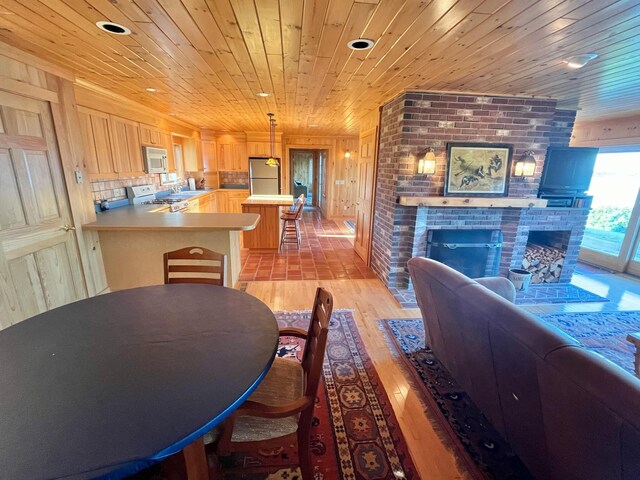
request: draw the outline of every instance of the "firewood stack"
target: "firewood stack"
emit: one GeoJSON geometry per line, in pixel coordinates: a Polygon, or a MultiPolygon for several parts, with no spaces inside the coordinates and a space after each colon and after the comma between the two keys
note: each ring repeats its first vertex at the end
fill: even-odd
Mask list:
{"type": "Polygon", "coordinates": [[[560,249],[548,246],[544,246],[535,244],[528,244],[524,256],[522,263],[522,268],[532,274],[531,283],[555,283],[559,281],[563,266],[566,252],[560,249]]]}

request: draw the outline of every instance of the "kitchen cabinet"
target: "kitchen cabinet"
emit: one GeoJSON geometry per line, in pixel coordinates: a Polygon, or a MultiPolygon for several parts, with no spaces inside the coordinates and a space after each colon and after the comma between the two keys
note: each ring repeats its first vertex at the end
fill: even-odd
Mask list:
{"type": "Polygon", "coordinates": [[[218,155],[217,159],[219,171],[248,171],[248,165],[247,144],[245,140],[236,135],[223,135],[218,137],[216,142],[218,155]]]}
{"type": "Polygon", "coordinates": [[[198,197],[198,203],[199,201],[198,210],[199,213],[218,213],[216,207],[216,198],[215,191],[198,197]]]}
{"type": "MultiPolygon", "coordinates": [[[[248,157],[268,157],[271,155],[270,150],[270,142],[252,141],[247,143],[247,151],[248,157]]],[[[281,158],[282,156],[282,147],[281,143],[275,143],[274,148],[274,156],[281,158]]]]}
{"type": "Polygon", "coordinates": [[[216,151],[216,143],[213,141],[202,141],[201,144],[202,151],[203,167],[205,172],[214,172],[214,173],[218,171],[218,165],[216,151]]]}
{"type": "Polygon", "coordinates": [[[162,148],[166,148],[165,133],[161,130],[151,126],[143,124],[140,124],[140,133],[141,141],[142,145],[152,146],[156,146],[162,148]]]}
{"type": "Polygon", "coordinates": [[[114,162],[119,176],[141,176],[145,175],[143,165],[140,135],[138,123],[129,120],[114,116],[110,116],[111,138],[111,146],[114,158],[114,162]]]}
{"type": "Polygon", "coordinates": [[[202,154],[201,142],[191,138],[184,138],[182,143],[184,167],[184,172],[194,172],[203,171],[204,169],[202,154]]]}
{"type": "Polygon", "coordinates": [[[249,196],[249,190],[216,190],[217,213],[242,213],[242,202],[246,200],[249,196]]]}
{"type": "Polygon", "coordinates": [[[168,172],[174,173],[178,170],[176,170],[175,154],[174,155],[173,141],[171,133],[164,132],[164,141],[163,148],[167,149],[168,168],[168,172]]]}
{"type": "Polygon", "coordinates": [[[111,179],[118,177],[116,170],[110,140],[110,124],[109,115],[101,112],[83,108],[79,108],[79,115],[81,131],[83,139],[85,157],[84,164],[90,180],[111,179]]]}

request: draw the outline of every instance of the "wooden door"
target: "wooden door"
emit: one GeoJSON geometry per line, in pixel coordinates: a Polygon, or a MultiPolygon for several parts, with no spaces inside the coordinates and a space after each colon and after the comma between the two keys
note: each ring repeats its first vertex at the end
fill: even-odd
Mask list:
{"type": "Polygon", "coordinates": [[[377,127],[366,132],[360,139],[360,154],[358,160],[358,176],[356,210],[356,228],[354,246],[356,252],[368,265],[370,252],[372,218],[373,204],[373,197],[375,177],[375,162],[377,138],[377,127]]]}
{"type": "Polygon", "coordinates": [[[71,216],[49,105],[45,102],[0,92],[0,309],[0,329],[26,318],[79,299],[86,297],[86,288],[80,262],[76,237],[71,225],[71,216]]]}

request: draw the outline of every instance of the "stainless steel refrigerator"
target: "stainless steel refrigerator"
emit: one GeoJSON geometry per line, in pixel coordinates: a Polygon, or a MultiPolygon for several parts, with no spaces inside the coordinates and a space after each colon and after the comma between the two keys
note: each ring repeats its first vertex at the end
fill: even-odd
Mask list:
{"type": "Polygon", "coordinates": [[[250,191],[252,195],[280,195],[280,166],[275,167],[266,165],[266,158],[255,158],[249,158],[250,191]]]}

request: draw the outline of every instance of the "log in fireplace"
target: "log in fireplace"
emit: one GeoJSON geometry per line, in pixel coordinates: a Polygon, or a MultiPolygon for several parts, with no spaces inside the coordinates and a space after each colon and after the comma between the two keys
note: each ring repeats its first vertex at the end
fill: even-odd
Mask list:
{"type": "Polygon", "coordinates": [[[530,231],[524,256],[522,263],[522,268],[532,274],[532,278],[531,283],[558,283],[560,278],[564,264],[571,232],[569,231],[530,231]]]}

